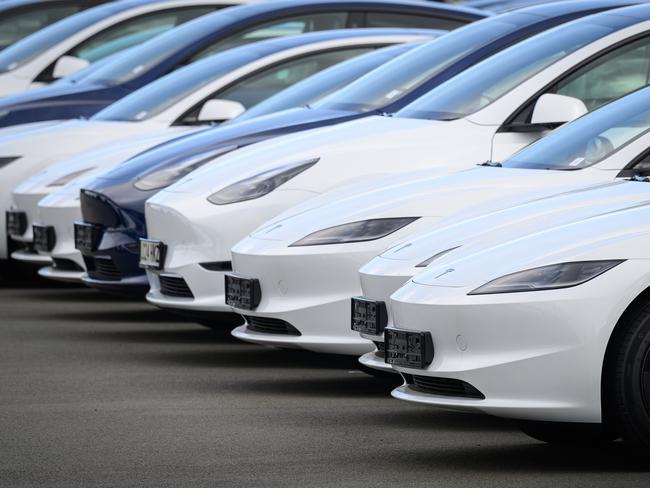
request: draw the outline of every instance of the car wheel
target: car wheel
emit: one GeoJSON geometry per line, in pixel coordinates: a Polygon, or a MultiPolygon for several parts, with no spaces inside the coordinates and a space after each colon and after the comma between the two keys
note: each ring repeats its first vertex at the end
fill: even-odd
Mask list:
{"type": "Polygon", "coordinates": [[[554,422],[532,421],[520,421],[518,424],[520,429],[528,436],[546,443],[568,445],[591,445],[612,442],[617,436],[613,434],[601,424],[583,423],[554,422]]]}
{"type": "Polygon", "coordinates": [[[605,402],[606,411],[627,443],[646,448],[650,448],[650,302],[639,308],[622,323],[610,347],[606,375],[605,402]]]}

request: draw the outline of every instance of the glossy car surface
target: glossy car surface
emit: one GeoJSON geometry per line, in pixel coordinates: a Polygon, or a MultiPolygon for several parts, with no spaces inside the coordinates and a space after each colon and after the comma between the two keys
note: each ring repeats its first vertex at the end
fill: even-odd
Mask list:
{"type": "MultiPolygon", "coordinates": [[[[81,255],[75,250],[73,240],[63,236],[72,236],[71,228],[74,221],[81,219],[80,207],[78,195],[80,186],[74,181],[79,178],[85,181],[84,185],[91,181],[94,176],[116,166],[123,167],[130,157],[146,148],[160,144],[166,139],[172,136],[166,133],[159,135],[155,133],[151,136],[130,138],[120,143],[119,148],[113,144],[105,145],[92,152],[84,152],[72,159],[64,160],[31,177],[18,187],[14,193],[14,209],[24,211],[27,217],[27,221],[44,225],[54,225],[57,241],[52,253],[54,259],[69,259],[74,256],[75,266],[58,266],[64,268],[66,280],[70,280],[70,271],[74,268],[79,279],[85,267],[81,255]],[[56,201],[56,220],[50,222],[47,209],[48,203],[39,201],[49,192],[62,193],[57,197],[47,201],[56,201]],[[67,201],[67,220],[64,214],[63,201],[67,201]],[[62,180],[72,180],[65,184],[62,180]],[[65,197],[71,193],[71,198],[65,197]]],[[[385,61],[396,54],[413,48],[414,43],[408,43],[374,50],[335,65],[281,92],[278,100],[266,106],[269,111],[293,103],[307,103],[318,97],[319,88],[326,93],[352,77],[358,77],[360,72],[385,61]],[[304,89],[297,85],[304,85],[308,80],[312,80],[304,89]]],[[[404,36],[389,36],[381,38],[381,43],[417,39],[417,33],[410,30],[404,30],[404,36]]],[[[30,253],[19,256],[29,260],[52,254],[39,250],[37,255],[30,253]]],[[[49,277],[56,278],[58,275],[56,269],[43,270],[49,277]]],[[[30,242],[29,229],[28,233],[19,239],[25,243],[30,242]]],[[[346,30],[346,36],[352,34],[353,30],[346,30]]],[[[370,30],[364,30],[364,34],[370,34],[370,30]]],[[[329,51],[333,56],[336,51],[329,51]]]]}
{"type": "MultiPolygon", "coordinates": [[[[198,160],[206,161],[221,151],[226,151],[285,134],[379,114],[396,112],[429,91],[481,60],[532,34],[592,12],[620,6],[621,2],[565,2],[561,5],[539,6],[520,12],[483,20],[455,31],[442,38],[424,45],[368,74],[346,88],[308,107],[280,113],[185,137],[138,156],[117,171],[97,179],[88,189],[109,199],[115,206],[132,215],[134,220],[144,222],[144,202],[160,190],[143,191],[134,187],[133,183],[146,174],[166,171],[171,172],[187,163],[194,163],[198,160]]],[[[138,256],[134,255],[131,261],[121,260],[122,273],[130,275],[141,273],[137,262],[138,256]]],[[[125,239],[132,238],[132,245],[137,245],[137,238],[145,236],[144,224],[138,229],[124,229],[125,239]]]]}
{"type": "MultiPolygon", "coordinates": [[[[295,0],[279,0],[240,6],[202,16],[131,49],[122,55],[90,68],[62,83],[37,92],[22,94],[0,101],[0,127],[15,124],[54,119],[66,119],[91,116],[111,103],[180,67],[209,55],[259,40],[280,36],[343,28],[385,26],[442,29],[458,27],[489,15],[482,11],[444,5],[431,2],[402,0],[321,0],[310,2],[295,0]]],[[[214,1],[211,9],[227,0],[214,1]]],[[[0,55],[0,72],[2,69],[2,59],[7,53],[0,55]]]]}
{"type": "Polygon", "coordinates": [[[7,48],[16,42],[39,30],[67,17],[89,8],[105,3],[108,0],[4,0],[0,6],[0,50],[7,48]]]}
{"type": "MultiPolygon", "coordinates": [[[[233,272],[260,280],[262,300],[254,310],[235,309],[249,318],[253,331],[246,329],[235,331],[239,337],[261,342],[291,340],[294,345],[327,348],[338,353],[337,344],[362,339],[350,327],[350,298],[362,295],[357,270],[375,256],[418,233],[494,211],[502,210],[526,202],[574,193],[584,206],[589,202],[588,188],[612,184],[614,179],[641,169],[644,165],[639,160],[650,145],[650,138],[644,133],[650,130],[650,89],[646,88],[602,108],[562,128],[504,162],[502,167],[482,167],[443,177],[426,178],[420,173],[393,178],[381,178],[320,197],[279,216],[233,248],[233,272]],[[287,321],[302,334],[298,337],[263,337],[254,328],[256,317],[287,321]],[[395,221],[395,228],[380,233],[375,227],[395,221]],[[357,237],[345,229],[358,226],[357,237]],[[285,284],[279,292],[275,284],[279,279],[285,284]],[[604,145],[594,150],[594,140],[604,145]]],[[[418,264],[439,253],[459,245],[439,238],[442,247],[420,259],[418,264]]],[[[381,334],[362,334],[362,338],[381,343],[381,334]]],[[[412,243],[406,242],[403,254],[411,253],[412,243]]],[[[464,227],[477,232],[482,228],[478,225],[464,227]]],[[[525,233],[525,226],[519,225],[515,229],[525,233]]],[[[636,196],[636,204],[646,199],[636,196]]],[[[469,241],[473,235],[470,230],[466,235],[469,241]]]]}
{"type": "MultiPolygon", "coordinates": [[[[223,283],[218,280],[231,265],[230,248],[261,224],[288,209],[315,197],[340,186],[383,174],[395,179],[397,174],[413,170],[429,171],[433,175],[455,172],[492,158],[498,161],[545,134],[549,126],[531,122],[532,113],[547,100],[558,99],[564,105],[596,108],[602,103],[645,85],[645,75],[637,77],[639,47],[637,35],[648,28],[647,22],[618,12],[648,15],[648,6],[644,5],[596,15],[557,27],[513,46],[476,65],[412,103],[393,117],[372,117],[263,142],[224,155],[213,165],[207,165],[150,198],[146,208],[148,238],[162,241],[168,248],[163,269],[149,271],[151,289],[147,300],[160,306],[222,312],[230,310],[225,304],[223,283]],[[616,77],[639,79],[639,84],[602,82],[612,73],[606,65],[617,66],[616,77]],[[185,284],[182,295],[167,293],[163,285],[171,280],[185,284]],[[295,170],[299,172],[280,184],[273,181],[274,175],[295,170]],[[518,72],[503,83],[503,65],[518,72]],[[596,85],[600,88],[613,87],[603,91],[581,90],[596,85]],[[463,116],[451,117],[448,112],[469,111],[463,116]],[[569,99],[569,92],[584,101],[569,99]],[[587,32],[594,38],[587,40],[581,36],[587,32]],[[493,102],[482,96],[488,91],[493,102]]],[[[576,115],[572,110],[564,122],[576,115]]]]}
{"type": "MultiPolygon", "coordinates": [[[[0,53],[0,96],[17,94],[30,89],[44,86],[77,70],[88,71],[82,69],[98,61],[102,64],[112,55],[150,39],[188,20],[226,6],[242,3],[236,0],[226,2],[205,0],[120,0],[95,7],[55,23],[23,39],[0,53]]],[[[3,109],[22,100],[26,102],[39,100],[38,96],[33,100],[30,95],[25,98],[16,98],[12,103],[2,99],[3,109]]]]}

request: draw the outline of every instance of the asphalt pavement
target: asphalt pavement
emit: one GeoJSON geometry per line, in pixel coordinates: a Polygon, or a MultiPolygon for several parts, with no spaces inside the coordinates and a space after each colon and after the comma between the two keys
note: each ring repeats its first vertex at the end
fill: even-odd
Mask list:
{"type": "Polygon", "coordinates": [[[444,411],[396,401],[388,396],[395,380],[372,377],[358,370],[356,359],[280,350],[240,343],[224,332],[216,332],[182,320],[143,303],[107,296],[88,289],[18,285],[0,281],[0,487],[295,487],[563,487],[650,487],[650,464],[629,455],[620,442],[604,449],[557,448],[529,439],[506,421],[485,416],[444,411]]]}

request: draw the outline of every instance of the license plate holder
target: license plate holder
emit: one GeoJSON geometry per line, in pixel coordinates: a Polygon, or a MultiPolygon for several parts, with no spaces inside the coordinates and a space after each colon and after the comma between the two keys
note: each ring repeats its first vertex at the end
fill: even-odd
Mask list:
{"type": "Polygon", "coordinates": [[[17,237],[22,236],[27,230],[27,217],[25,212],[19,211],[6,211],[6,228],[8,236],[17,237]]]}
{"type": "Polygon", "coordinates": [[[371,300],[364,297],[353,297],[351,301],[351,329],[358,332],[373,335],[381,335],[387,326],[388,316],[385,302],[371,300]]]}
{"type": "Polygon", "coordinates": [[[434,349],[432,337],[430,332],[390,328],[386,328],[384,332],[385,342],[385,363],[393,365],[416,369],[424,369],[433,361],[434,353],[434,349]]]}
{"type": "Polygon", "coordinates": [[[149,239],[140,239],[140,256],[139,265],[141,268],[148,269],[163,270],[167,247],[162,241],[149,239]]]}
{"type": "Polygon", "coordinates": [[[56,243],[55,230],[53,226],[38,224],[33,224],[32,228],[33,232],[33,243],[35,251],[48,252],[52,251],[56,243]]]}
{"type": "Polygon", "coordinates": [[[233,273],[229,273],[225,275],[225,288],[226,304],[239,309],[250,310],[256,309],[261,300],[261,287],[258,279],[250,278],[233,273]]]}
{"type": "Polygon", "coordinates": [[[102,229],[100,226],[83,222],[75,222],[74,227],[74,234],[75,248],[79,250],[83,254],[91,254],[97,250],[102,237],[102,229]]]}

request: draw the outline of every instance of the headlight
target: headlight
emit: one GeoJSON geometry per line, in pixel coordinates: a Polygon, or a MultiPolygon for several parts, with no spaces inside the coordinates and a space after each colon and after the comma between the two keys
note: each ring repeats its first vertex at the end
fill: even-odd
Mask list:
{"type": "Polygon", "coordinates": [[[620,264],[624,260],[602,260],[600,261],[588,261],[563,263],[535,268],[510,274],[493,280],[469,293],[471,295],[525,292],[566,288],[576,286],[586,282],[602,274],[620,264]]]}
{"type": "Polygon", "coordinates": [[[66,185],[66,184],[85,173],[95,168],[94,167],[90,167],[84,169],[69,173],[52,182],[47,185],[49,187],[57,187],[66,185]]]}
{"type": "Polygon", "coordinates": [[[217,157],[234,150],[238,147],[234,145],[218,149],[207,154],[203,153],[199,157],[191,158],[177,164],[170,164],[163,168],[153,170],[139,177],[133,184],[136,189],[143,191],[159,190],[169,186],[203,165],[217,157]]]}
{"type": "Polygon", "coordinates": [[[393,233],[418,219],[420,217],[405,217],[401,218],[389,218],[373,219],[349,223],[336,226],[321,230],[311,234],[291,244],[291,246],[309,246],[361,242],[370,241],[382,238],[393,233]]]}
{"type": "Polygon", "coordinates": [[[5,157],[0,157],[0,168],[9,164],[21,158],[21,156],[9,156],[5,157]]]}
{"type": "Polygon", "coordinates": [[[218,205],[225,205],[259,198],[271,192],[280,186],[311,167],[319,161],[319,158],[309,160],[297,163],[284,165],[258,174],[254,176],[240,181],[224,188],[213,194],[208,197],[208,202],[218,205]]]}
{"type": "Polygon", "coordinates": [[[426,267],[434,261],[446,254],[456,249],[457,249],[462,246],[457,246],[440,252],[432,256],[426,260],[416,265],[416,267],[426,267]]]}

